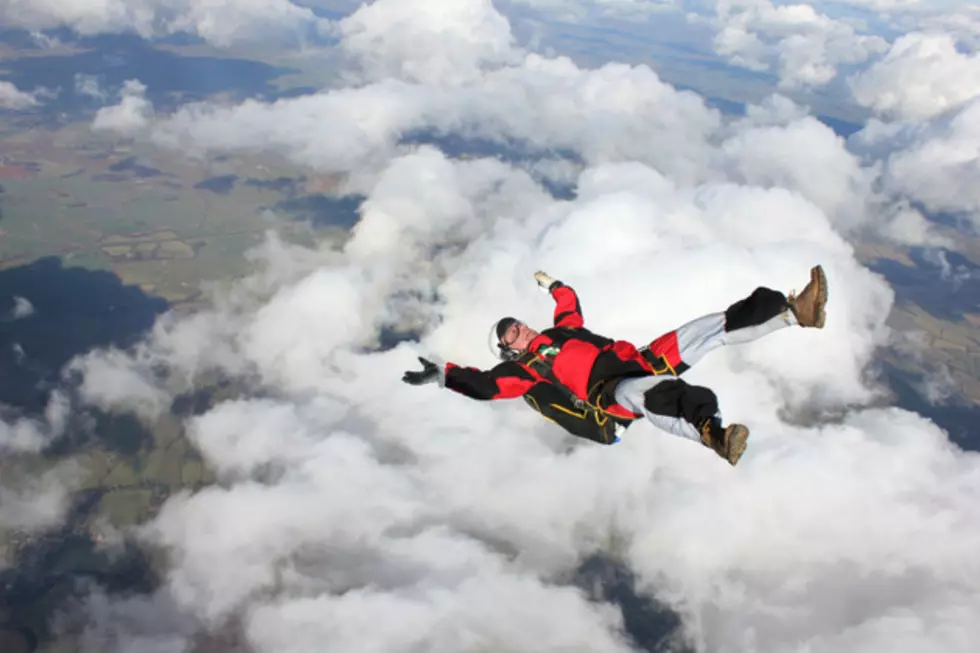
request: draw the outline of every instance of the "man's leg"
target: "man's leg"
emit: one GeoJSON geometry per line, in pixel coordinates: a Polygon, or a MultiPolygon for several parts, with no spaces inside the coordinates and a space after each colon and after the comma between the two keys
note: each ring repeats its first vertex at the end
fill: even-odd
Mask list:
{"type": "Polygon", "coordinates": [[[689,384],[683,380],[668,376],[648,376],[625,379],[618,384],[615,391],[615,400],[621,405],[635,413],[642,414],[654,425],[668,432],[700,443],[711,448],[719,455],[735,466],[747,446],[748,429],[742,425],[734,424],[723,427],[716,395],[709,388],[689,384]]]}
{"type": "Polygon", "coordinates": [[[811,280],[798,296],[787,296],[776,290],[760,287],[748,296],[732,304],[723,312],[709,314],[691,321],[659,337],[641,351],[657,367],[667,363],[678,376],[702,359],[705,354],[721,346],[751,342],[782,328],[797,325],[807,327],[822,328],[824,321],[824,308],[827,298],[826,282],[821,266],[815,266],[811,271],[811,280]]]}

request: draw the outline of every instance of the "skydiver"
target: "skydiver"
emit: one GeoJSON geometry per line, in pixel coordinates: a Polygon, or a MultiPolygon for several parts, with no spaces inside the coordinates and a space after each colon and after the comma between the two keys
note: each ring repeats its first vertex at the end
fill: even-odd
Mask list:
{"type": "Polygon", "coordinates": [[[627,341],[610,339],[586,330],[578,296],[572,288],[540,271],[534,275],[538,285],[555,299],[554,327],[538,332],[512,316],[500,319],[492,327],[488,338],[491,350],[502,362],[487,371],[446,362],[442,367],[420,356],[423,371],[406,371],[402,381],[415,385],[433,382],[476,400],[490,400],[524,397],[531,406],[575,435],[610,444],[619,439],[614,434],[643,416],[661,429],[702,444],[735,466],[747,447],[748,427],[738,423],[723,425],[715,393],[707,387],[693,385],[677,378],[710,351],[724,345],[746,343],[788,326],[824,328],[827,282],[821,265],[810,269],[810,281],[797,296],[761,286],[723,311],[704,315],[662,335],[640,349],[627,341]]]}

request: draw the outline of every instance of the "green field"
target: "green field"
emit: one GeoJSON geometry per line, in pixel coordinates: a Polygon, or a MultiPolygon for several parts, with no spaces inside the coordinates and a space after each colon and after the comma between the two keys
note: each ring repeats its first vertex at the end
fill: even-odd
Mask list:
{"type": "Polygon", "coordinates": [[[267,230],[274,227],[288,240],[308,241],[313,231],[317,237],[339,244],[346,236],[346,229],[327,227],[314,229],[297,213],[284,210],[269,212],[277,203],[305,193],[303,179],[306,171],[244,157],[206,164],[185,160],[181,154],[95,136],[83,125],[71,125],[54,132],[31,130],[32,137],[8,125],[0,130],[7,176],[1,175],[0,269],[24,264],[42,256],[59,255],[66,265],[114,271],[126,284],[135,284],[174,303],[194,299],[202,281],[237,278],[251,269],[243,253],[261,241],[267,230]],[[289,178],[296,180],[292,188],[283,191],[260,183],[289,178]],[[19,170],[32,165],[25,180],[19,170]]]}

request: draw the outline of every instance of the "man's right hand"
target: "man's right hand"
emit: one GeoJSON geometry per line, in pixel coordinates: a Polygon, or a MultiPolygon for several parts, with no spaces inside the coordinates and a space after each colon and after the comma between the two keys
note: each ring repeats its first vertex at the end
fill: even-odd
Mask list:
{"type": "Polygon", "coordinates": [[[534,276],[539,286],[546,291],[550,290],[551,286],[556,283],[556,279],[553,278],[544,272],[542,271],[537,271],[534,276]]]}
{"type": "Polygon", "coordinates": [[[439,368],[436,364],[422,357],[417,358],[422,363],[423,367],[422,371],[406,371],[401,379],[405,382],[414,385],[422,385],[437,380],[440,373],[439,368]]]}

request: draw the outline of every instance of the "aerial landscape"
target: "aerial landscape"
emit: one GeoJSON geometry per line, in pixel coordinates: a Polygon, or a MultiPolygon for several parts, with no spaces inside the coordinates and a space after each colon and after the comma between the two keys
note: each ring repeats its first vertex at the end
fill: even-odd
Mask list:
{"type": "Polygon", "coordinates": [[[974,561],[980,523],[980,185],[980,13],[969,2],[950,2],[946,15],[918,3],[622,2],[276,0],[263,4],[140,0],[131,11],[101,12],[83,0],[66,0],[63,7],[33,2],[0,4],[0,653],[253,653],[305,651],[972,651],[979,641],[980,573],[974,561]],[[487,329],[503,314],[549,324],[553,301],[535,287],[533,272],[543,269],[577,290],[588,329],[641,343],[766,285],[797,294],[818,262],[829,271],[828,326],[715,352],[686,377],[716,390],[723,414],[752,428],[747,452],[733,470],[686,441],[639,420],[613,448],[573,438],[517,401],[472,402],[435,384],[416,390],[400,380],[420,356],[488,370],[487,329]]]}

